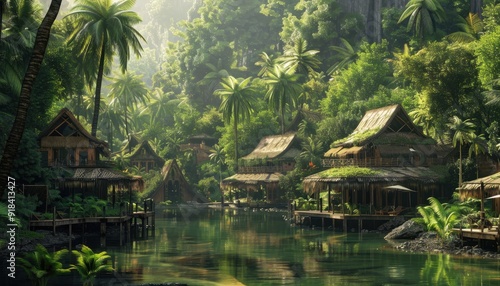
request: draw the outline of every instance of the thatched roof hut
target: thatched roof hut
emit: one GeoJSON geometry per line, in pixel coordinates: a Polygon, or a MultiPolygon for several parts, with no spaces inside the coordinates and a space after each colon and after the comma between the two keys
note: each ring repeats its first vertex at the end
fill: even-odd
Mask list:
{"type": "Polygon", "coordinates": [[[62,178],[59,184],[59,188],[62,192],[63,195],[73,195],[76,193],[80,193],[85,196],[95,196],[106,201],[109,192],[112,192],[113,200],[116,191],[127,192],[138,191],[142,191],[144,187],[144,182],[141,176],[133,176],[120,171],[109,168],[76,168],[72,177],[62,178]]]}
{"type": "Polygon", "coordinates": [[[327,151],[324,156],[324,165],[333,167],[338,161],[327,159],[352,159],[353,165],[376,166],[429,166],[441,163],[442,155],[436,141],[431,138],[424,135],[419,127],[416,126],[401,105],[397,104],[367,111],[354,131],[347,137],[336,141],[332,144],[332,148],[327,151]]]}
{"type": "Polygon", "coordinates": [[[262,191],[266,193],[267,200],[273,202],[280,199],[280,195],[279,180],[285,173],[294,169],[296,156],[300,154],[299,144],[295,133],[288,133],[280,135],[274,135],[263,137],[253,151],[249,154],[241,158],[242,162],[237,174],[227,178],[222,181],[222,188],[226,190],[246,190],[248,198],[248,192],[262,191]]]}
{"type": "Polygon", "coordinates": [[[136,145],[130,153],[124,155],[124,158],[130,160],[130,164],[137,167],[144,168],[147,173],[152,169],[157,169],[161,168],[164,164],[165,160],[156,153],[147,140],[146,140],[136,145]]]}
{"type": "Polygon", "coordinates": [[[161,172],[162,176],[162,181],[148,197],[151,198],[158,203],[169,200],[174,203],[180,203],[192,201],[201,202],[205,202],[208,200],[196,192],[192,189],[189,183],[188,183],[175,159],[167,161],[164,165],[161,172]]]}
{"type": "MultiPolygon", "coordinates": [[[[500,172],[491,175],[480,178],[474,180],[463,182],[462,187],[458,189],[459,191],[460,199],[464,200],[465,199],[470,198],[483,199],[500,194],[500,172]]],[[[494,198],[493,201],[493,208],[498,214],[500,211],[500,198],[494,198]]]]}
{"type": "MultiPolygon", "coordinates": [[[[303,181],[304,190],[311,195],[324,191],[334,191],[343,194],[346,202],[350,201],[357,204],[370,204],[378,207],[387,206],[387,190],[384,188],[390,185],[397,184],[403,185],[417,191],[410,196],[416,196],[411,201],[421,204],[426,202],[428,196],[445,197],[446,195],[440,184],[442,176],[428,168],[424,167],[373,167],[369,168],[365,167],[348,166],[346,167],[332,168],[306,177],[303,181]]],[[[406,204],[402,194],[392,194],[394,200],[401,204],[406,204]]]]}

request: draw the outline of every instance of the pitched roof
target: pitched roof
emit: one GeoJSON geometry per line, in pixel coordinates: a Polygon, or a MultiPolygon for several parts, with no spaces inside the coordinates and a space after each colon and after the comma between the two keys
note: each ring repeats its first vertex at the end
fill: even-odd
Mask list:
{"type": "Polygon", "coordinates": [[[426,184],[436,183],[443,179],[442,176],[430,169],[425,167],[380,167],[374,168],[348,167],[346,169],[340,168],[332,168],[306,177],[303,181],[304,190],[307,192],[314,192],[324,187],[323,184],[326,183],[330,184],[335,183],[341,184],[345,183],[350,185],[370,183],[418,182],[426,184]]]}
{"type": "Polygon", "coordinates": [[[130,153],[125,156],[127,158],[131,158],[137,155],[139,155],[139,152],[144,149],[145,150],[149,153],[148,154],[152,156],[156,160],[164,162],[165,160],[158,155],[151,146],[147,140],[146,140],[144,141],[143,141],[138,145],[135,146],[134,150],[130,153]]]}
{"type": "Polygon", "coordinates": [[[75,117],[71,111],[66,108],[62,108],[58,114],[38,136],[39,141],[42,137],[53,136],[58,136],[67,137],[78,136],[82,136],[86,138],[97,145],[105,155],[109,155],[108,143],[93,136],[87,131],[75,117]]]}
{"type": "Polygon", "coordinates": [[[242,183],[247,184],[270,183],[275,183],[279,182],[280,178],[284,176],[283,174],[279,173],[261,173],[241,174],[239,173],[224,179],[222,183],[227,184],[234,182],[242,183]]]}
{"type": "Polygon", "coordinates": [[[296,136],[295,133],[286,133],[288,134],[267,136],[261,139],[261,140],[255,149],[249,154],[243,157],[242,159],[257,159],[268,158],[270,159],[279,157],[286,154],[291,154],[295,152],[288,152],[291,147],[294,140],[296,136]]]}
{"type": "Polygon", "coordinates": [[[115,170],[107,168],[77,168],[72,178],[73,179],[79,179],[88,180],[101,179],[114,180],[131,179],[134,177],[120,171],[115,170]]]}
{"type": "Polygon", "coordinates": [[[418,127],[414,125],[411,119],[401,105],[397,104],[367,111],[354,131],[347,137],[337,141],[337,146],[354,145],[362,145],[368,141],[372,140],[384,133],[412,133],[420,137],[426,137],[418,127]]]}

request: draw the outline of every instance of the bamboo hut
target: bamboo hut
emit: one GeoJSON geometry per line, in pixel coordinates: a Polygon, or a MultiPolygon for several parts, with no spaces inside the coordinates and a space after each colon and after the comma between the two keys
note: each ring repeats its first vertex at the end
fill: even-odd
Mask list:
{"type": "Polygon", "coordinates": [[[252,197],[249,192],[264,192],[267,202],[275,202],[281,199],[281,191],[278,184],[281,177],[288,172],[294,169],[295,165],[295,159],[300,153],[299,143],[295,133],[287,133],[282,135],[275,135],[263,137],[253,151],[249,154],[241,158],[242,163],[239,167],[238,173],[222,181],[222,188],[227,191],[236,190],[245,190],[248,198],[252,197]]]}
{"type": "MultiPolygon", "coordinates": [[[[459,193],[460,199],[474,198],[482,200],[484,202],[484,198],[495,196],[500,194],[500,172],[491,175],[479,178],[474,180],[463,182],[462,187],[458,189],[459,193]]],[[[492,206],[494,211],[498,214],[500,213],[500,198],[492,198],[492,206]]]]}
{"type": "Polygon", "coordinates": [[[149,172],[151,170],[155,169],[159,169],[165,164],[165,160],[158,155],[151,146],[147,140],[145,140],[138,144],[133,148],[132,152],[125,154],[123,158],[130,161],[130,165],[135,166],[138,168],[143,168],[145,172],[149,172]]]}
{"type": "Polygon", "coordinates": [[[73,196],[78,193],[82,194],[82,196],[94,196],[100,198],[98,199],[107,200],[110,196],[113,203],[117,201],[117,196],[127,201],[131,201],[131,195],[133,191],[142,191],[144,187],[144,182],[140,176],[132,176],[122,172],[108,168],[76,168],[72,177],[62,178],[59,183],[59,187],[62,195],[73,196]]]}
{"type": "Polygon", "coordinates": [[[206,202],[207,199],[192,190],[189,184],[185,178],[176,160],[173,159],[166,162],[162,169],[162,181],[158,186],[148,197],[153,199],[157,203],[163,202],[168,200],[175,204],[194,201],[199,202],[206,202]]]}
{"type": "Polygon", "coordinates": [[[303,181],[303,186],[306,192],[312,195],[324,191],[332,191],[341,194],[342,202],[370,206],[370,209],[396,205],[404,205],[408,200],[404,196],[416,196],[410,199],[418,204],[424,203],[429,196],[443,197],[447,196],[441,183],[443,176],[433,171],[428,167],[445,164],[445,156],[449,153],[442,151],[452,149],[439,147],[436,141],[424,135],[420,129],[415,126],[406,112],[401,105],[397,104],[367,111],[354,131],[348,136],[333,143],[331,148],[324,154],[323,167],[331,169],[306,177],[303,181]],[[417,191],[413,194],[404,194],[400,192],[390,192],[383,188],[391,184],[400,184],[417,191]]]}
{"type": "Polygon", "coordinates": [[[109,158],[110,154],[108,144],[104,141],[100,140],[93,136],[87,131],[67,108],[63,108],[58,114],[39,135],[38,138],[42,160],[42,165],[50,167],[67,167],[71,168],[103,166],[105,162],[101,160],[101,156],[109,158]]]}

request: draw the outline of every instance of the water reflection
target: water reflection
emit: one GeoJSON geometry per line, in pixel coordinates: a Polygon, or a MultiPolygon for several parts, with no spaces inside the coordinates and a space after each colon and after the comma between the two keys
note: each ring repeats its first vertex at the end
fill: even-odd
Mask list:
{"type": "MultiPolygon", "coordinates": [[[[336,233],[330,230],[315,230],[290,226],[283,218],[286,212],[250,210],[227,210],[223,213],[217,210],[209,210],[187,216],[180,214],[171,214],[167,218],[156,218],[156,235],[154,239],[135,241],[124,247],[109,246],[105,249],[99,248],[99,244],[91,245],[96,251],[106,250],[112,257],[116,275],[111,282],[101,281],[101,285],[122,285],[176,282],[191,285],[475,285],[500,285],[499,275],[500,265],[497,260],[450,257],[442,254],[413,254],[394,251],[383,239],[383,235],[374,233],[336,233]]],[[[81,285],[78,279],[59,280],[54,285],[81,285]]]]}

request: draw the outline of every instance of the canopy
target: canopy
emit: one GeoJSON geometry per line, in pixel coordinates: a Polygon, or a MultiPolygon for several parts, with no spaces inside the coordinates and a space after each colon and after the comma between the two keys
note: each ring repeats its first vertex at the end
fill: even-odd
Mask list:
{"type": "Polygon", "coordinates": [[[393,186],[384,187],[384,189],[395,190],[397,190],[405,192],[417,192],[406,187],[399,185],[391,185],[393,186]]]}
{"type": "Polygon", "coordinates": [[[498,195],[491,196],[485,199],[493,199],[500,198],[500,194],[496,194],[498,195]]]}

